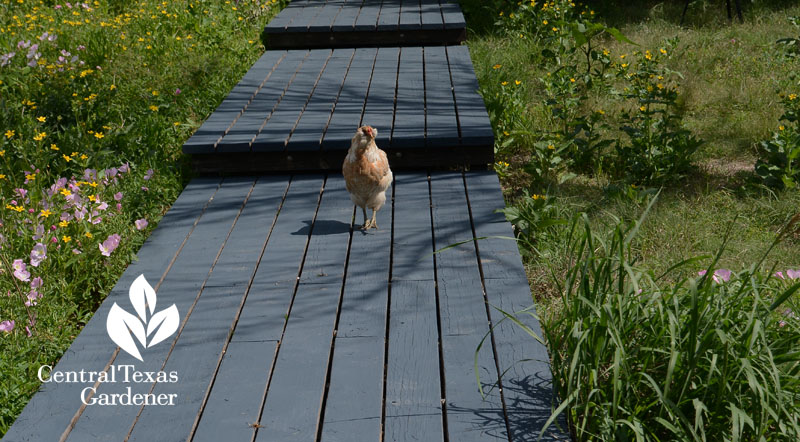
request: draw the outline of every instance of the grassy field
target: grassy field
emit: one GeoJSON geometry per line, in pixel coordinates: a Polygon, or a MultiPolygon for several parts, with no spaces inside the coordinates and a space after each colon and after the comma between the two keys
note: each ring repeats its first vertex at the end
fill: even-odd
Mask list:
{"type": "MultiPolygon", "coordinates": [[[[798,431],[763,416],[765,410],[783,409],[782,419],[797,422],[799,398],[796,352],[800,344],[778,349],[789,336],[797,337],[796,295],[777,306],[771,303],[790,290],[791,282],[772,277],[772,272],[800,268],[800,236],[794,224],[762,261],[780,231],[800,210],[800,195],[796,187],[766,186],[753,169],[758,158],[765,157],[762,141],[798,130],[796,121],[779,120],[795,102],[800,86],[800,59],[775,41],[800,35],[788,18],[800,15],[800,6],[793,2],[747,2],[743,23],[727,21],[723,2],[692,2],[684,27],[679,24],[682,4],[657,2],[590,2],[585,7],[567,2],[464,2],[469,26],[468,45],[498,139],[495,168],[501,176],[508,204],[507,217],[515,224],[549,345],[560,396],[569,401],[568,417],[579,440],[794,440],[798,431]],[[688,157],[687,168],[638,176],[624,157],[636,153],[636,141],[656,129],[660,116],[670,115],[673,134],[682,129],[703,142],[688,157]],[[770,351],[789,362],[754,374],[740,366],[734,375],[713,364],[730,356],[744,361],[771,360],[770,351]],[[760,326],[770,330],[756,346],[732,351],[725,342],[744,339],[723,325],[759,323],[743,327],[756,335],[760,326]],[[593,23],[613,27],[629,40],[615,38],[611,29],[584,42],[575,36],[593,23]],[[718,284],[698,275],[700,270],[732,269],[734,281],[718,284]],[[613,236],[614,231],[629,232],[655,194],[659,196],[629,242],[613,236]],[[702,297],[725,299],[722,305],[705,304],[704,313],[676,306],[696,305],[702,297]],[[690,331],[707,327],[720,335],[696,343],[690,331]],[[677,373],[696,391],[674,390],[677,373]],[[583,241],[594,241],[593,253],[577,248],[583,241]],[[702,257],[671,270],[659,280],[657,276],[691,257],[702,257]],[[752,377],[750,386],[739,390],[745,373],[752,377]],[[581,164],[585,146],[597,146],[581,164]],[[642,363],[625,366],[625,358],[641,358],[642,363]],[[694,351],[704,362],[683,359],[694,351]],[[776,401],[758,401],[756,390],[776,401]],[[629,137],[626,128],[646,128],[629,137]]],[[[665,145],[651,144],[648,156],[679,150],[681,136],[673,135],[665,145]]]]}
{"type": "Polygon", "coordinates": [[[55,363],[112,287],[135,253],[191,176],[180,150],[182,143],[214,109],[263,51],[260,35],[264,25],[287,2],[272,0],[158,2],[149,0],[135,2],[101,1],[82,3],[24,0],[1,0],[0,5],[0,199],[0,374],[0,432],[2,436],[39,385],[36,372],[41,365],[55,363]]]}

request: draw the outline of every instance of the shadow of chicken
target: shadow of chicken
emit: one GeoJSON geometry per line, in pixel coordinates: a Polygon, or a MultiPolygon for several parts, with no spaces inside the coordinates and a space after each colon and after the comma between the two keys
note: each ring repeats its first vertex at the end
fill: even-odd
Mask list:
{"type": "Polygon", "coordinates": [[[364,216],[364,222],[362,229],[378,228],[376,220],[376,213],[384,205],[386,198],[386,191],[392,182],[393,175],[390,169],[386,153],[377,147],[375,141],[377,130],[369,126],[362,126],[356,132],[351,141],[351,145],[342,167],[346,187],[354,204],[361,208],[364,216]],[[367,207],[373,211],[371,220],[367,219],[367,207]]]}

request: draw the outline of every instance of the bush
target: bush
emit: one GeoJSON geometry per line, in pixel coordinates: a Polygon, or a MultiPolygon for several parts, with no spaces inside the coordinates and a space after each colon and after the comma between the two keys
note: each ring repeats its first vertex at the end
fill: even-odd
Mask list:
{"type": "Polygon", "coordinates": [[[643,218],[630,225],[619,223],[607,237],[593,233],[585,214],[573,221],[569,245],[574,262],[563,284],[563,312],[543,327],[551,349],[555,382],[563,401],[559,411],[566,409],[578,440],[624,441],[687,441],[758,440],[797,441],[800,437],[800,325],[792,296],[800,287],[800,272],[791,271],[791,277],[758,273],[760,262],[738,273],[715,268],[719,253],[703,272],[687,271],[705,257],[686,259],[658,277],[636,265],[636,254],[631,247],[643,218]]]}
{"type": "Polygon", "coordinates": [[[794,188],[800,178],[800,100],[795,92],[782,97],[785,109],[785,113],[781,116],[781,123],[777,131],[774,131],[771,138],[760,143],[761,151],[761,156],[755,164],[755,172],[767,186],[779,188],[794,188]]]}

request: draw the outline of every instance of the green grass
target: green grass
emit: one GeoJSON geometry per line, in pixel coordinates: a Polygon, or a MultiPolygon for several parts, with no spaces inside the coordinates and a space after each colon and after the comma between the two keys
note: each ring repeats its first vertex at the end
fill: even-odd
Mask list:
{"type": "MultiPolygon", "coordinates": [[[[787,17],[800,15],[796,2],[746,2],[744,23],[726,21],[723,2],[692,2],[685,26],[679,24],[682,3],[649,2],[589,2],[598,17],[639,45],[633,45],[605,36],[594,42],[598,51],[609,50],[613,70],[635,58],[634,52],[670,48],[660,65],[677,72],[679,94],[673,110],[685,128],[704,141],[693,157],[693,166],[683,177],[650,185],[633,185],[614,169],[613,144],[602,151],[591,171],[555,164],[558,173],[535,174],[526,165],[542,151],[537,142],[550,139],[559,124],[547,99],[552,76],[561,69],[541,51],[557,48],[553,35],[563,35],[567,23],[550,19],[545,28],[536,22],[539,37],[527,32],[506,32],[496,23],[527,6],[508,1],[465,1],[471,56],[496,129],[498,169],[509,207],[524,208],[544,205],[539,201],[532,203],[526,195],[547,194],[547,208],[534,213],[527,222],[517,223],[532,289],[544,327],[561,398],[568,401],[572,429],[584,440],[794,440],[797,429],[777,427],[797,420],[798,393],[796,352],[800,352],[797,341],[785,341],[796,332],[798,317],[775,312],[795,308],[799,297],[793,294],[775,311],[770,303],[789,286],[768,278],[772,271],[800,268],[796,225],[764,256],[779,232],[800,210],[800,192],[764,188],[753,170],[761,141],[771,137],[784,110],[781,96],[800,91],[800,63],[774,44],[781,37],[797,36],[787,17]],[[685,350],[695,343],[687,334],[703,327],[721,332],[702,345],[702,364],[688,361],[685,350]],[[704,284],[696,272],[713,266],[740,274],[733,285],[704,284]],[[723,374],[709,364],[711,354],[765,365],[732,368],[723,374]],[[548,218],[574,219],[579,212],[587,215],[570,229],[559,225],[530,232],[531,221],[549,226],[548,218]],[[633,238],[614,237],[642,216],[652,194],[660,194],[633,238]],[[758,349],[725,347],[724,341],[740,342],[757,327],[758,349]],[[669,360],[676,360],[680,383],[664,383],[669,360]],[[692,389],[671,397],[658,392],[689,381],[692,389]],[[707,408],[701,425],[694,425],[697,398],[707,408]],[[736,432],[733,420],[748,416],[754,424],[736,432]],[[693,316],[692,300],[702,299],[705,318],[693,316]],[[778,422],[765,417],[764,410],[787,412],[778,422]],[[655,276],[692,257],[702,257],[671,270],[654,283],[655,276]],[[639,297],[629,289],[636,281],[644,290],[639,297]],[[769,377],[748,384],[746,375],[769,377]],[[493,111],[492,105],[506,108],[506,114],[493,111]],[[677,44],[671,47],[665,40],[677,37],[677,44]],[[791,328],[775,325],[784,318],[791,328]],[[763,396],[748,396],[760,388],[763,396]]],[[[576,116],[603,109],[603,138],[625,140],[623,111],[640,106],[611,93],[627,85],[619,76],[608,76],[608,88],[576,89],[576,116]]],[[[586,65],[581,57],[566,54],[560,67],[585,73],[586,65]]]]}
{"type": "Polygon", "coordinates": [[[54,364],[86,323],[191,176],[186,158],[180,152],[181,145],[215,108],[263,51],[260,35],[264,25],[287,2],[274,0],[163,2],[144,0],[136,2],[96,1],[85,5],[26,0],[0,0],[0,104],[0,259],[0,348],[0,437],[4,434],[39,385],[36,372],[42,364],[54,364]],[[46,247],[46,257],[37,263],[30,254],[46,247]]]}

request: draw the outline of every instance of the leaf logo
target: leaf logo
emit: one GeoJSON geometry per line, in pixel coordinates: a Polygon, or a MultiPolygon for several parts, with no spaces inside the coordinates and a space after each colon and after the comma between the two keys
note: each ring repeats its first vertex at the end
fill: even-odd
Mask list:
{"type": "Polygon", "coordinates": [[[140,343],[143,348],[149,348],[161,342],[176,332],[180,321],[179,313],[175,304],[170,307],[159,312],[155,313],[157,296],[155,291],[141,274],[132,284],[129,289],[129,297],[137,315],[130,314],[115,303],[111,308],[107,317],[107,331],[112,341],[129,354],[141,361],[143,360],[134,338],[140,343]],[[148,338],[153,335],[149,342],[148,338]]]}

